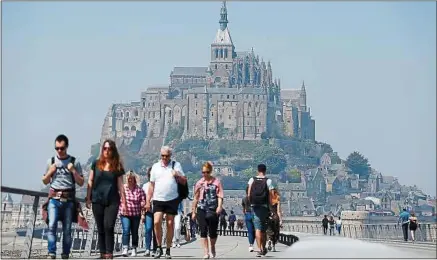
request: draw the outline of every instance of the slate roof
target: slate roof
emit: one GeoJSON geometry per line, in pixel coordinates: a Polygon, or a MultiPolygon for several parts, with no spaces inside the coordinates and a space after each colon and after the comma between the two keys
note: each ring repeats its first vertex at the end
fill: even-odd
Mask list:
{"type": "Polygon", "coordinates": [[[213,41],[213,44],[233,45],[233,42],[228,28],[227,26],[224,30],[218,29],[218,30],[215,37],[213,41]]]}
{"type": "Polygon", "coordinates": [[[196,77],[207,76],[207,71],[208,67],[174,67],[172,72],[171,73],[172,76],[194,76],[196,77]]]}

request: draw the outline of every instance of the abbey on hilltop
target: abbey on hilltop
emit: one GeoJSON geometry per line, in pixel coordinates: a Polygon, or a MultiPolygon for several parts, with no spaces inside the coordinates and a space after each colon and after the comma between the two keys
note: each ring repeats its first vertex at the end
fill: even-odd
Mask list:
{"type": "Polygon", "coordinates": [[[271,134],[274,127],[280,126],[281,130],[286,135],[304,139],[315,139],[315,121],[311,118],[310,111],[307,106],[305,85],[303,82],[300,89],[281,89],[280,80],[273,77],[272,66],[270,62],[265,63],[253,50],[241,52],[236,51],[228,25],[226,2],[223,2],[220,13],[219,28],[210,47],[210,64],[206,67],[175,67],[170,74],[170,84],[165,86],[151,86],[141,93],[141,101],[124,104],[112,104],[105,118],[102,130],[102,139],[109,138],[115,139],[119,143],[129,144],[136,140],[144,140],[143,148],[150,142],[154,140],[157,145],[162,143],[169,130],[177,128],[181,134],[180,138],[219,138],[241,140],[255,140],[271,134]]]}

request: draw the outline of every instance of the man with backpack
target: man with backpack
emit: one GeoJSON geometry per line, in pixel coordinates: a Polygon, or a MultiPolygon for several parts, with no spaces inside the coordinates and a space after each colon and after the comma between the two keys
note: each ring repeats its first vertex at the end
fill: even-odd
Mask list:
{"type": "Polygon", "coordinates": [[[62,251],[61,258],[65,260],[69,258],[72,241],[71,228],[75,214],[77,214],[75,197],[76,193],[76,183],[80,186],[84,185],[84,180],[80,163],[75,158],[67,153],[69,142],[68,138],[64,135],[58,135],[55,140],[55,148],[57,155],[48,160],[46,172],[42,177],[42,181],[45,185],[50,184],[47,206],[48,228],[48,252],[51,259],[56,259],[56,250],[58,221],[62,221],[63,236],[62,241],[62,251]]]}
{"type": "Polygon", "coordinates": [[[251,204],[254,215],[254,219],[253,219],[255,230],[255,235],[258,247],[260,251],[257,253],[257,257],[261,257],[267,254],[266,243],[267,238],[266,235],[267,226],[269,214],[269,208],[272,204],[271,199],[273,196],[273,191],[274,187],[271,179],[266,177],[266,164],[259,164],[257,168],[258,172],[257,176],[251,178],[248,182],[248,199],[251,204]]]}
{"type": "Polygon", "coordinates": [[[162,248],[162,236],[163,238],[162,225],[163,215],[166,214],[166,246],[165,259],[171,259],[170,250],[174,234],[174,218],[178,213],[178,207],[182,200],[188,197],[188,192],[187,179],[185,176],[180,163],[171,159],[172,152],[171,148],[167,146],[163,146],[161,149],[161,160],[153,165],[151,171],[150,182],[146,202],[146,211],[151,211],[151,200],[153,200],[154,222],[154,226],[157,242],[157,250],[154,258],[157,259],[161,257],[163,253],[162,248]]]}

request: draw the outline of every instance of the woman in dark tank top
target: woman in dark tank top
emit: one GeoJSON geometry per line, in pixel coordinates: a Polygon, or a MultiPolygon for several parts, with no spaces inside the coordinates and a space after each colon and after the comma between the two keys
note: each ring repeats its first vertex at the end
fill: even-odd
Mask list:
{"type": "Polygon", "coordinates": [[[123,179],[125,173],[115,142],[111,140],[106,140],[103,144],[100,155],[100,158],[93,162],[90,173],[88,182],[86,203],[88,208],[92,208],[98,231],[98,240],[100,252],[100,258],[105,259],[112,259],[114,248],[114,230],[118,212],[121,205],[121,212],[125,212],[127,209],[123,179]],[[120,199],[122,202],[120,206],[120,199]]]}

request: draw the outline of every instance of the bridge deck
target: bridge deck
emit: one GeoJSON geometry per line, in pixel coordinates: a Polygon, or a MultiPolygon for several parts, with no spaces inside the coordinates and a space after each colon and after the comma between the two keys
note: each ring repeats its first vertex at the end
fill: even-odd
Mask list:
{"type": "MultiPolygon", "coordinates": [[[[252,253],[248,251],[248,237],[219,236],[217,242],[216,248],[217,258],[228,259],[256,259],[256,251],[252,253]]],[[[203,249],[200,243],[200,238],[192,242],[183,245],[179,248],[172,248],[171,251],[172,258],[177,259],[197,259],[202,258],[204,254],[203,249]]],[[[286,250],[288,246],[281,244],[276,245],[277,252],[269,252],[267,257],[272,258],[279,258],[286,250]]],[[[140,248],[138,257],[123,257],[123,259],[135,259],[144,255],[144,250],[140,248]]],[[[120,252],[116,253],[116,257],[121,257],[120,252]]]]}

